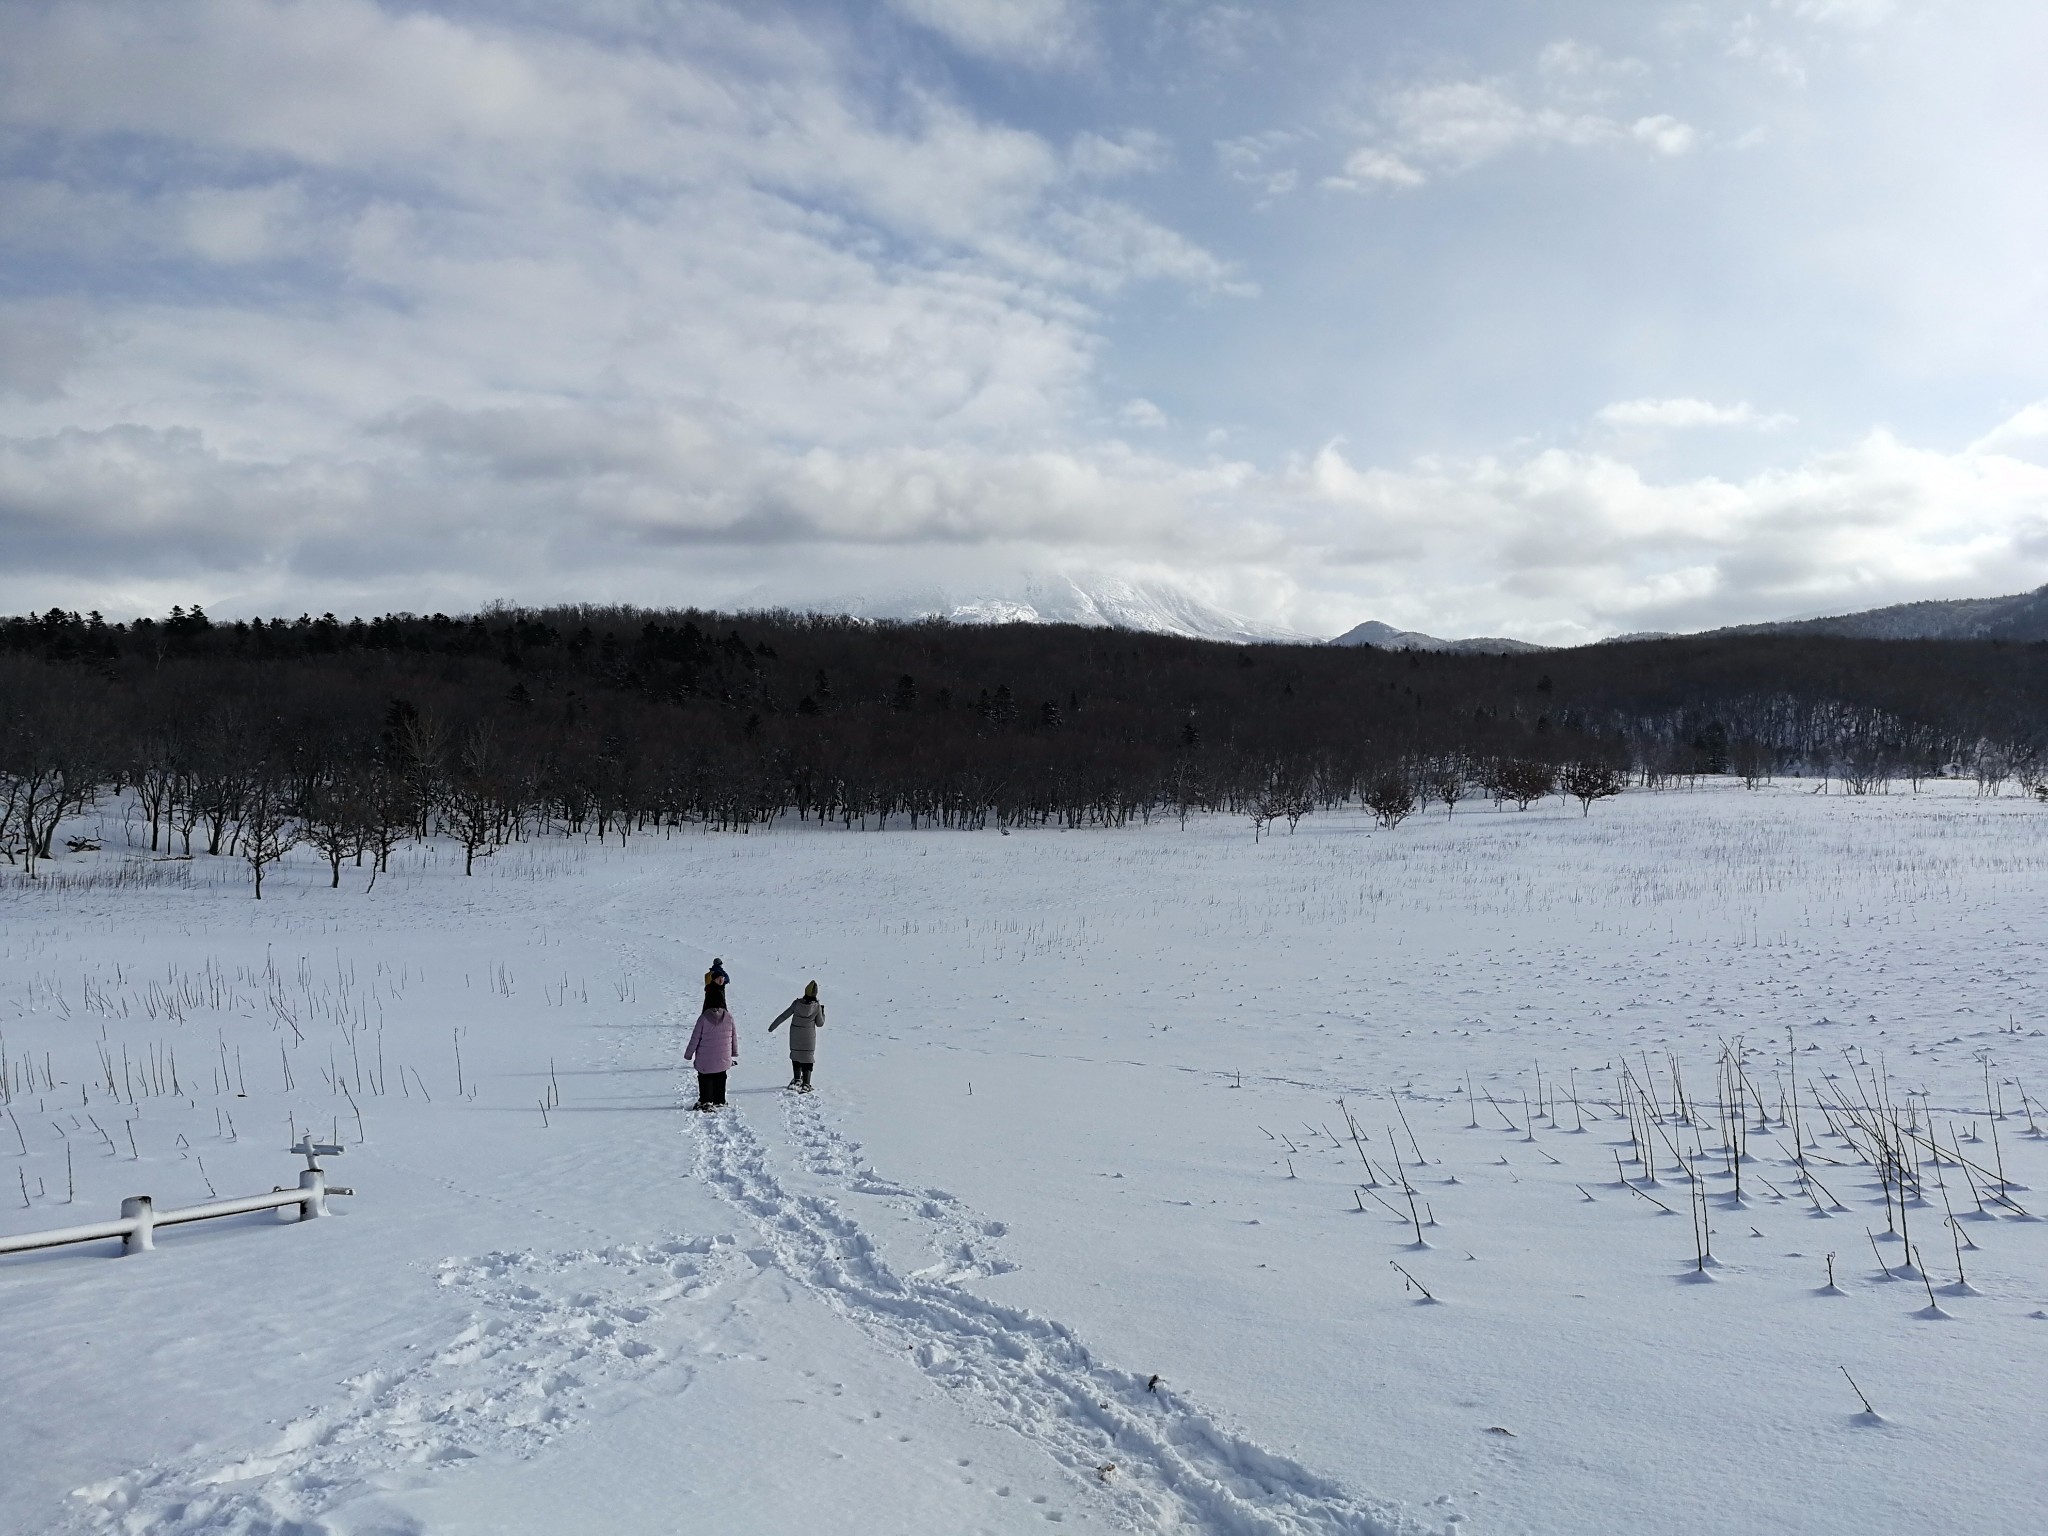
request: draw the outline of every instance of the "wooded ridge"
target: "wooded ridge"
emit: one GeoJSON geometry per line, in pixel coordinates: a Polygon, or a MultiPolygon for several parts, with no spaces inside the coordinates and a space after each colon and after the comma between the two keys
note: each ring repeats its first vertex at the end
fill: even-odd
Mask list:
{"type": "Polygon", "coordinates": [[[448,831],[476,854],[541,827],[603,834],[690,821],[739,830],[787,813],[859,825],[1118,824],[1135,815],[1229,808],[1263,821],[1342,803],[1414,804],[1547,771],[1546,787],[1574,765],[1652,784],[1693,773],[1833,775],[1854,792],[1944,772],[2017,777],[2031,789],[2048,740],[2048,643],[1850,639],[1812,634],[1686,637],[1507,655],[1207,642],[1096,627],[864,621],[796,613],[494,608],[476,614],[213,622],[198,608],[123,624],[61,611],[0,620],[0,835],[11,856],[45,857],[57,817],[114,787],[137,792],[153,846],[239,850],[252,804],[325,849],[448,831]]]}

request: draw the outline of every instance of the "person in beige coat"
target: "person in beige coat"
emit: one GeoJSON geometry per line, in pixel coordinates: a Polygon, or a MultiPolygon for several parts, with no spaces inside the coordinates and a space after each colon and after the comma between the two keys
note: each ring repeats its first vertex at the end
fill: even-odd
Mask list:
{"type": "Polygon", "coordinates": [[[825,1010],[818,997],[818,984],[812,980],[806,986],[804,993],[776,1016],[769,1026],[771,1034],[786,1020],[790,1025],[789,1045],[792,1065],[792,1080],[789,1086],[800,1092],[809,1093],[815,1056],[817,1033],[825,1024],[825,1010]]]}

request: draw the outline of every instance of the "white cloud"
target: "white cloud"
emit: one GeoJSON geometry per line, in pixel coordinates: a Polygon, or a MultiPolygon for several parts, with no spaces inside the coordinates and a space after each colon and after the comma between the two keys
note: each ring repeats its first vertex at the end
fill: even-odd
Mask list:
{"type": "Polygon", "coordinates": [[[1658,114],[1637,119],[1628,128],[1631,137],[1665,155],[1673,156],[1685,154],[1697,143],[1697,132],[1692,127],[1666,114],[1658,114]]]}
{"type": "Polygon", "coordinates": [[[1256,187],[1269,198],[1285,196],[1299,185],[1301,173],[1293,158],[1304,138],[1301,134],[1286,130],[1270,131],[1218,141],[1215,146],[1218,166],[1233,180],[1256,187]]]}
{"type": "Polygon", "coordinates": [[[1243,483],[1236,466],[1185,467],[1108,442],[1091,450],[980,450],[965,446],[775,449],[685,415],[553,408],[462,413],[427,407],[387,424],[381,451],[340,463],[321,455],[263,462],[236,457],[188,429],[65,430],[36,439],[0,438],[0,538],[12,557],[0,580],[0,604],[60,602],[68,592],[117,579],[217,601],[223,591],[284,590],[300,606],[352,590],[408,606],[480,599],[494,592],[705,600],[707,573],[746,572],[754,586],[771,570],[864,552],[1002,549],[1019,545],[1147,556],[1213,544],[1214,504],[1243,483]],[[109,578],[108,550],[119,549],[118,578],[109,578]],[[679,563],[698,578],[679,592],[679,563]]]}
{"type": "Polygon", "coordinates": [[[1201,290],[1244,296],[1255,294],[1256,286],[1236,276],[1229,265],[1204,248],[1125,204],[1092,198],[1076,200],[1047,210],[1043,227],[1058,234],[1071,260],[1058,274],[1067,282],[1110,288],[1127,281],[1168,280],[1201,290]]]}
{"type": "MultiPolygon", "coordinates": [[[[1098,177],[1115,160],[1125,172],[1159,161],[1164,142],[1137,129],[1082,145],[1073,164],[1041,136],[987,121],[946,99],[912,90],[882,110],[871,107],[821,42],[770,16],[755,23],[712,3],[677,8],[667,51],[384,9],[361,0],[197,0],[187,7],[131,4],[56,5],[11,28],[9,48],[0,52],[0,123],[90,142],[108,134],[153,137],[215,162],[178,168],[186,176],[242,169],[233,183],[185,190],[205,202],[186,215],[183,236],[216,260],[248,260],[276,239],[286,188],[250,189],[249,172],[286,162],[300,179],[333,177],[339,196],[359,196],[366,180],[405,205],[453,201],[511,212],[523,198],[604,199],[626,189],[638,207],[744,182],[873,223],[894,236],[944,244],[1011,264],[1021,276],[1063,284],[1075,276],[1067,254],[1039,237],[1042,215],[1060,212],[1064,230],[1085,232],[1088,217],[1068,195],[1075,171],[1098,177]]],[[[1059,24],[1068,6],[987,4],[937,7],[965,28],[1059,24]]],[[[1145,250],[1128,238],[1136,210],[1098,197],[1089,204],[1118,227],[1097,249],[1145,250]]],[[[1111,287],[1127,274],[1095,268],[1090,284],[1111,287]]]]}
{"type": "Polygon", "coordinates": [[[1789,415],[1760,413],[1746,401],[1724,406],[1691,397],[1645,398],[1609,403],[1596,413],[1595,420],[1612,427],[1679,429],[1706,427],[1740,427],[1773,432],[1795,423],[1789,415]]]}
{"type": "Polygon", "coordinates": [[[2048,399],[2027,405],[1971,445],[1968,451],[1972,454],[1992,454],[2048,462],[2048,399]]]}
{"type": "Polygon", "coordinates": [[[1326,178],[1325,185],[1348,189],[1367,184],[1376,184],[1403,187],[1419,186],[1427,179],[1424,174],[1398,155],[1388,150],[1368,146],[1355,150],[1345,162],[1341,176],[1326,178]]]}
{"type": "Polygon", "coordinates": [[[1612,136],[1615,125],[1606,117],[1544,105],[1527,105],[1502,81],[1469,81],[1408,88],[1394,94],[1384,105],[1396,140],[1410,154],[1454,170],[1471,167],[1524,144],[1547,143],[1586,147],[1612,136]]]}
{"type": "Polygon", "coordinates": [[[1299,538],[1320,545],[1326,573],[1355,572],[1347,605],[1324,602],[1332,624],[1348,613],[1440,632],[1501,633],[1561,643],[1644,629],[1678,629],[1842,611],[1920,598],[2002,594],[2048,579],[2048,468],[1978,451],[1940,454],[1876,431],[1850,447],[1739,481],[1714,476],[1660,483],[1613,455],[1546,450],[1522,457],[1426,462],[1403,469],[1358,468],[1333,446],[1294,468],[1283,487],[1300,505],[1322,510],[1320,527],[1302,523],[1299,538]]]}
{"type": "Polygon", "coordinates": [[[1085,132],[1075,137],[1069,149],[1068,160],[1075,174],[1099,180],[1111,180],[1163,170],[1172,160],[1171,146],[1164,136],[1150,130],[1129,129],[1112,135],[1085,132]]]}
{"type": "Polygon", "coordinates": [[[1697,130],[1669,113],[1617,116],[1609,103],[1623,90],[1633,88],[1647,69],[1639,61],[1617,58],[1567,40],[1550,44],[1521,75],[1413,84],[1386,91],[1375,101],[1366,140],[1348,156],[1342,172],[1325,179],[1325,185],[1354,191],[1375,187],[1413,188],[1434,177],[1462,173],[1518,149],[1547,147],[1588,148],[1642,145],[1665,157],[1685,154],[1697,144],[1697,130]]]}
{"type": "MultiPolygon", "coordinates": [[[[808,566],[1039,563],[1073,549],[1101,569],[1180,573],[1229,606],[1328,633],[1370,616],[1423,629],[1565,639],[2013,588],[2048,578],[2048,406],[2029,406],[1954,455],[1880,435],[1824,452],[1778,439],[1772,473],[1659,480],[1660,433],[1788,426],[1750,403],[1681,398],[1615,401],[1579,450],[1411,461],[1397,449],[1283,457],[1297,402],[1370,368],[1427,402],[1445,351],[1398,336],[1482,326],[1502,376],[1422,431],[1506,440],[1582,384],[1572,360],[1648,343],[1682,357],[1712,322],[1659,309],[1636,284],[1679,291],[1631,240],[1645,209],[1556,198],[1473,225],[1359,217],[1356,204],[1286,195],[1327,168],[1343,186],[1399,191],[1543,149],[1655,163],[1731,139],[1701,82],[1576,43],[1390,89],[1338,136],[1335,76],[1291,131],[1231,135],[1286,93],[1262,50],[1314,45],[1313,29],[1265,10],[1207,11],[1244,51],[1229,108],[1161,107],[1272,215],[1190,224],[1214,198],[1140,121],[1145,105],[1211,90],[1220,53],[1129,94],[1121,76],[953,70],[935,46],[835,52],[874,35],[871,15],[679,0],[583,9],[476,4],[415,11],[358,0],[47,0],[9,12],[0,57],[0,255],[15,283],[0,315],[0,608],[279,594],[278,605],[450,607],[496,595],[712,602],[808,566]],[[1209,328],[1181,299],[1253,291],[1223,241],[1272,274],[1256,322],[1209,328]],[[1374,248],[1345,288],[1301,256],[1366,221],[1374,248]],[[1335,295],[1391,352],[1330,345],[1335,295]],[[1520,266],[1530,233],[1570,229],[1572,260],[1520,266]],[[1459,270],[1433,295],[1408,282],[1431,263],[1459,270]],[[1175,368],[1208,369],[1181,408],[1175,368]],[[1205,445],[1175,460],[1164,428],[1205,445]],[[1379,326],[1403,304],[1429,324],[1379,326]]],[[[1948,243],[1884,240],[1895,189],[1957,184],[1948,174],[1884,182],[1886,219],[1810,221],[1812,180],[1743,183],[1742,214],[1660,205],[1670,241],[1731,263],[1725,316],[1759,295],[1784,304],[1799,355],[1877,356],[1806,342],[1809,318],[1839,296],[1888,348],[1838,407],[1899,420],[1885,389],[2024,378],[2038,242],[2007,235],[2002,262],[1972,265],[1981,226],[1922,199],[1909,222],[1948,243]],[[1805,286],[1740,247],[1743,237],[1818,264],[1805,286]]],[[[1083,63],[1114,34],[1081,5],[907,2],[957,45],[1015,65],[1083,63]]],[[[1784,352],[1755,362],[1774,399],[1845,398],[1784,352]]],[[[1952,203],[2027,218],[1995,152],[1952,203]]],[[[1702,21],[1710,67],[1782,96],[1702,21]]],[[[1732,116],[1793,144],[1801,125],[1738,99],[1732,116]]],[[[1841,105],[1841,59],[1818,42],[1815,97],[1841,105]]],[[[1790,156],[1729,157],[1730,177],[1781,172],[1790,156]]],[[[1185,62],[1152,19],[1140,63],[1185,62]]],[[[1332,423],[1377,397],[1328,388],[1332,423]]],[[[1734,379],[1723,352],[1699,376],[1734,379]]]]}
{"type": "Polygon", "coordinates": [[[1569,88],[1600,90],[1619,82],[1648,74],[1648,66],[1639,59],[1616,56],[1594,46],[1568,38],[1554,41],[1540,50],[1535,61],[1536,72],[1569,88]]]}
{"type": "Polygon", "coordinates": [[[1255,56],[1255,45],[1269,43],[1281,34],[1281,27],[1272,9],[1242,4],[1211,4],[1193,8],[1184,5],[1156,8],[1152,23],[1160,34],[1188,40],[1213,68],[1236,69],[1255,56]]]}
{"type": "Polygon", "coordinates": [[[286,182],[263,186],[196,189],[183,199],[183,236],[191,251],[208,260],[228,264],[251,263],[278,258],[300,243],[299,229],[305,219],[304,196],[296,183],[286,182]]]}
{"type": "Polygon", "coordinates": [[[60,375],[70,394],[62,412],[18,413],[0,428],[191,426],[233,449],[352,451],[350,433],[422,395],[463,410],[538,400],[686,402],[772,440],[917,442],[934,433],[996,439],[1047,434],[1077,408],[1094,360],[1091,304],[1135,282],[1242,292],[1233,270],[1196,243],[1099,188],[1100,177],[1160,162],[1165,143],[1142,130],[1084,137],[1069,151],[913,87],[877,103],[802,31],[707,4],[666,11],[667,47],[387,12],[356,0],[199,0],[189,6],[51,6],[15,23],[0,61],[0,116],[89,164],[109,135],[148,177],[17,173],[0,182],[0,247],[48,266],[113,264],[184,279],[180,264],[243,266],[289,259],[290,275],[233,290],[200,279],[186,298],[103,296],[97,347],[18,347],[0,386],[49,399],[60,375]]]}
{"type": "Polygon", "coordinates": [[[1794,86],[1805,86],[1808,77],[1805,62],[1786,42],[1768,35],[1760,18],[1753,13],[1746,13],[1733,21],[1727,52],[1729,57],[1754,63],[1768,74],[1794,86]]]}
{"type": "Polygon", "coordinates": [[[529,152],[596,139],[621,120],[618,93],[576,90],[592,52],[567,40],[549,54],[521,48],[515,39],[424,13],[392,14],[365,0],[206,0],[190,5],[55,5],[10,17],[10,46],[0,57],[0,116],[17,125],[94,134],[165,134],[222,149],[285,155],[310,165],[404,161],[428,171],[448,157],[420,155],[422,144],[523,144],[529,152]]]}
{"type": "Polygon", "coordinates": [[[689,0],[665,8],[652,33],[593,31],[389,10],[357,0],[193,0],[188,4],[49,5],[10,20],[0,63],[0,125],[56,147],[0,176],[0,251],[21,270],[92,271],[102,288],[87,311],[17,298],[0,307],[0,601],[41,603],[51,583],[186,584],[189,593],[305,587],[441,603],[559,581],[672,599],[679,573],[816,546],[967,545],[1020,537],[1087,542],[1182,516],[1205,475],[1074,439],[1076,425],[1112,414],[1095,395],[1100,303],[1134,283],[1248,292],[1226,262],[1110,192],[1107,184],[1166,164],[1167,142],[1138,127],[1054,141],[989,119],[915,77],[875,85],[791,21],[689,0]]]}
{"type": "Polygon", "coordinates": [[[893,11],[935,32],[966,53],[994,60],[1044,67],[1069,62],[1083,50],[1087,34],[1087,17],[1078,0],[887,0],[893,11]]]}
{"type": "MultiPolygon", "coordinates": [[[[465,411],[426,405],[394,417],[352,458],[247,459],[186,430],[127,428],[0,440],[0,538],[18,559],[0,581],[0,604],[60,601],[75,590],[108,607],[107,550],[120,550],[119,579],[168,601],[280,592],[293,606],[344,604],[356,593],[413,606],[454,606],[492,595],[715,601],[780,581],[949,568],[956,585],[1061,551],[1111,571],[1173,572],[1237,609],[1308,632],[1333,633],[1367,616],[1434,632],[1503,633],[1562,643],[1640,629],[1682,629],[2020,588],[2048,580],[2048,468],[2009,451],[2048,436],[2043,412],[2025,412],[1961,454],[1918,448],[1884,432],[1753,476],[1656,479],[1615,452],[1547,450],[1376,466],[1356,463],[1337,445],[1271,470],[1224,458],[1193,466],[1127,447],[773,446],[701,413],[554,405],[465,411]],[[676,559],[686,550],[692,583],[678,589],[676,559]]],[[[1124,418],[1140,426],[1156,408],[1134,400],[1124,418]]]]}
{"type": "Polygon", "coordinates": [[[28,301],[0,306],[0,401],[12,396],[35,401],[53,400],[63,395],[64,381],[86,354],[88,342],[84,320],[75,301],[28,301]]]}
{"type": "Polygon", "coordinates": [[[1799,19],[1813,22],[1861,27],[1871,27],[1888,20],[1901,9],[1899,0],[1775,0],[1776,4],[1791,11],[1799,19]]]}

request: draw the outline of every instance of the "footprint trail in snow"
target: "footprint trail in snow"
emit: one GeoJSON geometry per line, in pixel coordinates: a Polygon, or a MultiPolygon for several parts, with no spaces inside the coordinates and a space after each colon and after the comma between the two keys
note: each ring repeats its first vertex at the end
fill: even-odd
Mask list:
{"type": "Polygon", "coordinates": [[[880,1178],[858,1161],[858,1147],[824,1126],[813,1102],[792,1098],[785,1107],[790,1132],[809,1171],[856,1193],[880,1194],[907,1204],[925,1218],[947,1263],[905,1277],[890,1269],[867,1234],[828,1197],[790,1192],[772,1172],[764,1144],[735,1112],[699,1119],[698,1172],[757,1227],[780,1268],[841,1314],[911,1358],[940,1385],[972,1396],[994,1419],[1036,1443],[1095,1492],[1124,1525],[1147,1532],[1214,1532],[1237,1536],[1425,1536],[1442,1528],[1419,1523],[1398,1509],[1359,1499],[1335,1483],[1224,1429],[1177,1394],[1147,1392],[1147,1378],[1098,1363],[1067,1327],[964,1290],[957,1279],[988,1272],[972,1237],[964,1239],[973,1263],[955,1266],[966,1232],[987,1240],[1001,1231],[973,1220],[948,1194],[916,1191],[880,1178]]]}
{"type": "Polygon", "coordinates": [[[76,1490],[82,1528],[144,1536],[185,1536],[324,1531],[321,1517],[371,1491],[481,1455],[528,1457],[593,1411],[594,1399],[663,1369],[689,1372],[646,1336],[675,1301],[684,1315],[715,1297],[733,1276],[759,1273],[727,1237],[680,1237],[662,1241],[552,1254],[516,1251],[442,1261],[435,1280],[467,1304],[468,1321],[441,1345],[412,1355],[400,1368],[372,1370],[342,1383],[336,1399],[287,1421],[266,1446],[239,1454],[197,1454],[76,1490]]]}
{"type": "Polygon", "coordinates": [[[826,1124],[813,1098],[793,1095],[785,1098],[785,1121],[806,1172],[857,1193],[887,1199],[925,1227],[940,1255],[937,1263],[914,1272],[912,1278],[954,1282],[1014,1272],[1018,1266],[999,1255],[994,1244],[1007,1233],[1003,1223],[976,1219],[950,1192],[935,1188],[915,1189],[883,1177],[860,1158],[860,1145],[826,1124]]]}

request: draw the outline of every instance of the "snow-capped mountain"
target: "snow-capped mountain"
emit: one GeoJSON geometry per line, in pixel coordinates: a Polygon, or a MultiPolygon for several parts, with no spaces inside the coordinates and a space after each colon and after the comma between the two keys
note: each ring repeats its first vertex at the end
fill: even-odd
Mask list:
{"type": "Polygon", "coordinates": [[[755,602],[863,618],[909,620],[938,617],[962,624],[1043,623],[1117,628],[1232,643],[1313,642],[1313,638],[1222,609],[1167,581],[1138,581],[1102,573],[1024,572],[1010,579],[968,589],[941,585],[851,592],[810,600],[778,602],[766,589],[752,595],[755,602]]]}
{"type": "Polygon", "coordinates": [[[1541,651],[1548,648],[1535,643],[1505,638],[1484,637],[1456,640],[1447,640],[1419,632],[1400,630],[1379,621],[1366,621],[1326,643],[1341,646],[1369,646],[1384,649],[1410,649],[1428,651],[1495,654],[1541,651]]]}

